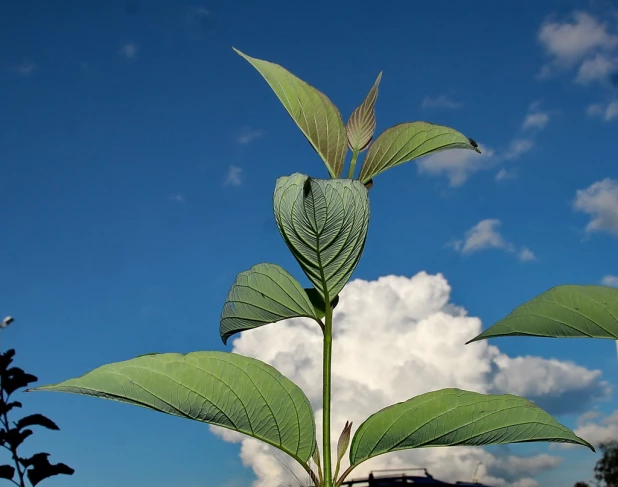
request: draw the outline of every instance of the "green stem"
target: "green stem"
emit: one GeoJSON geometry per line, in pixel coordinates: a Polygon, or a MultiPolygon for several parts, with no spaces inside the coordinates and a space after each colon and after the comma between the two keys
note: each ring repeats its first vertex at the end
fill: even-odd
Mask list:
{"type": "Polygon", "coordinates": [[[351,180],[354,176],[354,173],[359,153],[359,149],[354,149],[353,152],[349,170],[347,178],[351,180]]]}
{"type": "Polygon", "coordinates": [[[336,480],[335,487],[340,487],[343,482],[352,471],[358,465],[350,465],[342,474],[340,478],[336,480]]]}
{"type": "Polygon", "coordinates": [[[326,307],[324,333],[323,360],[323,459],[324,481],[324,487],[333,487],[332,465],[331,452],[331,428],[330,424],[331,416],[331,372],[332,350],[332,309],[328,300],[327,301],[328,305],[326,307]]]}

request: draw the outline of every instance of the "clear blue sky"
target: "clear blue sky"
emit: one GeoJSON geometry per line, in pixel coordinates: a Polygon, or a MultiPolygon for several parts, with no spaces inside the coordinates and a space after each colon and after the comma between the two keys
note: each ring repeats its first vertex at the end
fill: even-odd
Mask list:
{"type": "MultiPolygon", "coordinates": [[[[398,122],[421,120],[452,126],[481,143],[486,156],[408,163],[377,177],[371,193],[372,224],[366,250],[354,277],[371,280],[390,274],[443,273],[452,288],[451,301],[482,319],[484,328],[529,298],[556,284],[618,282],[618,197],[616,150],[618,119],[612,110],[615,95],[617,4],[566,0],[520,1],[348,2],[221,1],[214,3],[157,1],[33,1],[0,4],[0,128],[1,314],[14,316],[17,322],[1,334],[1,346],[17,348],[17,363],[46,383],[74,377],[105,363],[149,352],[224,350],[218,335],[218,316],[234,276],[258,262],[277,262],[300,274],[273,225],[271,199],[276,177],[298,172],[327,178],[326,170],[258,73],[231,48],[280,64],[327,94],[346,118],[365,95],[380,70],[384,72],[377,104],[378,132],[398,122]],[[612,65],[603,72],[603,58],[612,65]]],[[[29,443],[77,469],[76,476],[49,480],[46,486],[189,487],[250,485],[254,475],[238,458],[238,445],[223,442],[202,425],[119,404],[73,396],[40,393],[22,398],[30,411],[43,412],[60,424],[61,432],[37,433],[29,443]]],[[[608,341],[504,339],[494,343],[510,357],[531,355],[568,361],[602,373],[602,379],[615,385],[617,365],[615,344],[608,341]]],[[[589,478],[596,457],[581,450],[564,450],[567,462],[541,479],[549,487],[589,478]]],[[[607,415],[618,406],[614,397],[559,418],[574,428],[577,416],[595,408],[607,415]]],[[[576,400],[567,394],[555,401],[576,400]]]]}

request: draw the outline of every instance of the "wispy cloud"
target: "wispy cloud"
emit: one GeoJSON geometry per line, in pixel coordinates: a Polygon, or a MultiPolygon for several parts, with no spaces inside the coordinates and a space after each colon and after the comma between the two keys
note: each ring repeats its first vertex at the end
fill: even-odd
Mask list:
{"type": "Polygon", "coordinates": [[[130,60],[135,58],[137,56],[139,48],[137,44],[133,42],[128,42],[121,46],[121,47],[119,51],[119,54],[124,57],[130,60]]]}
{"type": "Polygon", "coordinates": [[[241,128],[236,137],[237,142],[243,145],[246,145],[258,139],[263,137],[265,135],[265,131],[256,129],[246,126],[241,128]]]}
{"type": "Polygon", "coordinates": [[[587,114],[592,117],[599,117],[606,121],[610,121],[617,117],[618,117],[618,100],[605,103],[597,103],[589,105],[586,109],[587,114]]]}
{"type": "Polygon", "coordinates": [[[425,109],[432,108],[438,108],[457,109],[462,107],[464,105],[460,102],[457,102],[450,99],[445,95],[440,95],[439,97],[433,98],[426,96],[421,104],[421,108],[425,109]]]}
{"type": "Polygon", "coordinates": [[[234,165],[230,165],[224,182],[224,185],[240,186],[242,183],[242,172],[243,172],[242,168],[234,165]]]}
{"type": "Polygon", "coordinates": [[[486,219],[481,221],[467,231],[463,239],[453,241],[446,245],[453,247],[457,251],[463,254],[470,254],[487,249],[500,249],[512,253],[516,252],[520,261],[524,262],[536,260],[534,253],[528,247],[522,247],[518,252],[515,245],[505,239],[500,232],[499,228],[502,224],[500,220],[496,219],[486,219]]]}
{"type": "Polygon", "coordinates": [[[517,173],[515,169],[511,169],[511,170],[504,168],[502,168],[496,173],[495,178],[496,181],[503,181],[517,178],[517,173]]]}
{"type": "Polygon", "coordinates": [[[35,64],[26,60],[13,68],[13,72],[21,76],[30,76],[36,71],[37,67],[35,64]]]}
{"type": "Polygon", "coordinates": [[[533,110],[527,114],[522,125],[522,130],[533,129],[544,129],[549,121],[549,113],[540,111],[533,110]]]}
{"type": "Polygon", "coordinates": [[[560,21],[553,18],[544,22],[539,30],[538,39],[550,59],[542,68],[538,78],[545,79],[563,72],[575,71],[574,82],[583,86],[595,85],[603,89],[606,100],[589,105],[586,110],[588,115],[597,117],[607,122],[618,118],[618,104],[614,92],[618,85],[618,31],[609,24],[586,12],[576,11],[571,14],[570,20],[560,21]]]}
{"type": "Polygon", "coordinates": [[[186,201],[186,197],[182,194],[172,194],[174,195],[170,195],[169,200],[178,203],[185,203],[186,201]]]}
{"type": "Polygon", "coordinates": [[[576,197],[574,203],[574,209],[587,214],[592,218],[586,227],[586,232],[590,233],[602,231],[618,236],[618,180],[606,178],[592,184],[587,188],[576,191],[576,197]]]}

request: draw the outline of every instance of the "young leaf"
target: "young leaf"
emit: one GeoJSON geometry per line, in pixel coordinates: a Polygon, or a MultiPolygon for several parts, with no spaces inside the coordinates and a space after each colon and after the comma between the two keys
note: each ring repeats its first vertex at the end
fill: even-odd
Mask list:
{"type": "Polygon", "coordinates": [[[324,162],[332,178],[337,178],[341,175],[347,150],[347,139],[346,132],[340,113],[333,103],[321,92],[295,76],[280,65],[250,57],[236,49],[233,50],[250,63],[265,79],[277,96],[291,117],[303,133],[324,162]]]}
{"type": "Polygon", "coordinates": [[[12,409],[16,407],[21,409],[22,405],[19,401],[14,401],[7,403],[0,401],[0,415],[5,414],[12,410],[12,409]]]}
{"type": "Polygon", "coordinates": [[[32,467],[27,471],[27,475],[33,487],[34,487],[43,480],[58,475],[73,475],[74,469],[62,463],[54,464],[50,464],[48,459],[49,455],[48,453],[39,453],[32,456],[27,463],[32,467]]]}
{"type": "Polygon", "coordinates": [[[311,457],[315,444],[315,426],[313,412],[309,401],[301,389],[271,366],[256,359],[226,352],[205,351],[186,354],[170,353],[144,356],[130,360],[102,366],[80,377],[56,384],[41,386],[31,390],[65,392],[98,397],[127,403],[173,415],[216,425],[246,434],[279,448],[303,464],[311,457]]]}
{"type": "Polygon", "coordinates": [[[618,289],[595,285],[562,285],[550,289],[516,308],[508,315],[467,343],[502,336],[534,336],[558,338],[569,338],[576,337],[618,339],[618,289]]]}
{"type": "Polygon", "coordinates": [[[12,362],[13,359],[15,355],[15,351],[14,349],[10,349],[5,352],[0,354],[0,373],[4,373],[12,362]]]}
{"type": "Polygon", "coordinates": [[[480,153],[479,149],[466,136],[451,128],[424,122],[419,121],[399,124],[386,130],[373,142],[366,155],[359,178],[364,185],[377,175],[392,167],[435,152],[453,149],[469,149],[480,153]]]}
{"type": "Polygon", "coordinates": [[[375,105],[378,93],[378,87],[383,73],[380,72],[373,86],[362,103],[353,112],[346,125],[346,130],[349,147],[353,150],[362,151],[366,149],[373,137],[376,128],[375,109],[375,105]]]}
{"type": "Polygon", "coordinates": [[[16,448],[20,446],[26,438],[33,434],[33,431],[29,429],[20,430],[16,428],[12,428],[7,431],[5,430],[0,430],[0,445],[8,444],[11,448],[16,448]]]}
{"type": "Polygon", "coordinates": [[[238,274],[224,305],[220,322],[220,335],[225,345],[230,335],[289,318],[300,317],[312,318],[319,321],[312,304],[308,296],[300,284],[286,271],[278,265],[264,263],[256,265],[247,271],[238,274]]]}
{"type": "Polygon", "coordinates": [[[15,427],[17,429],[22,429],[26,427],[37,425],[38,426],[42,426],[48,429],[53,430],[59,430],[59,428],[53,421],[41,414],[31,414],[33,415],[26,416],[17,421],[15,427]]]}
{"type": "Polygon", "coordinates": [[[360,258],[366,239],[369,217],[369,204],[367,190],[359,181],[350,179],[320,180],[296,173],[288,177],[281,177],[277,181],[274,197],[274,212],[278,228],[287,245],[307,276],[326,302],[331,302],[348,281],[360,258]]]}
{"type": "Polygon", "coordinates": [[[12,480],[15,472],[15,468],[13,466],[7,465],[0,465],[0,478],[3,479],[12,480]]]}
{"type": "Polygon", "coordinates": [[[352,425],[352,422],[345,421],[346,423],[338,441],[337,450],[337,463],[339,464],[348,448],[350,441],[350,437],[352,425]]]}
{"type": "MultiPolygon", "coordinates": [[[[325,315],[326,310],[326,306],[323,298],[319,292],[314,288],[305,288],[304,290],[307,294],[314,308],[315,313],[317,317],[321,320],[325,315]]],[[[339,301],[339,294],[331,302],[331,308],[334,309],[337,305],[339,301]]]]}
{"type": "Polygon", "coordinates": [[[414,448],[463,445],[474,446],[539,441],[579,444],[595,450],[590,444],[559,423],[546,412],[524,398],[512,395],[487,395],[450,388],[424,394],[386,408],[374,414],[361,425],[354,436],[350,451],[350,461],[352,465],[357,465],[366,460],[385,453],[414,448]]]}

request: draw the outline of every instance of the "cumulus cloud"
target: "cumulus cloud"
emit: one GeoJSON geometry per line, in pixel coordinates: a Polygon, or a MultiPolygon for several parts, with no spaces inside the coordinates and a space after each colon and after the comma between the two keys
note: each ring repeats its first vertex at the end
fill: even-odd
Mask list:
{"type": "Polygon", "coordinates": [[[607,275],[602,278],[601,283],[602,285],[612,287],[617,287],[618,289],[618,276],[612,275],[607,275]]]}
{"type": "Polygon", "coordinates": [[[242,183],[242,168],[234,165],[230,165],[228,169],[224,183],[224,185],[240,186],[242,183]]]}
{"type": "Polygon", "coordinates": [[[236,139],[239,144],[245,145],[250,143],[257,139],[261,138],[265,135],[265,131],[257,130],[247,126],[246,126],[241,129],[237,135],[236,139]]]}
{"type": "MultiPolygon", "coordinates": [[[[504,239],[499,230],[502,223],[497,219],[485,219],[466,231],[464,239],[452,241],[449,245],[463,254],[469,254],[483,250],[492,248],[504,250],[508,252],[516,252],[516,246],[504,239]]],[[[520,261],[525,262],[535,260],[536,258],[533,252],[528,247],[523,247],[517,254],[520,261]]]]}
{"type": "Polygon", "coordinates": [[[132,42],[127,42],[120,48],[119,53],[122,56],[130,60],[130,59],[134,59],[137,55],[138,51],[138,47],[136,43],[132,42]]]}
{"type": "MultiPolygon", "coordinates": [[[[603,396],[607,387],[600,379],[600,372],[588,370],[573,363],[532,357],[510,357],[485,341],[463,346],[465,342],[480,332],[483,326],[477,317],[468,316],[465,309],[450,302],[451,288],[443,275],[420,272],[412,277],[388,275],[373,281],[357,279],[348,283],[334,312],[332,431],[333,449],[346,420],[354,421],[353,432],[373,412],[392,404],[426,392],[447,387],[455,387],[482,393],[516,393],[546,404],[550,412],[570,411],[579,414],[590,409],[590,400],[603,396]],[[562,404],[559,398],[569,398],[568,404],[562,404]]],[[[508,449],[492,453],[475,447],[421,449],[379,456],[361,465],[353,474],[354,478],[366,477],[369,471],[382,468],[427,467],[436,477],[446,481],[469,480],[479,462],[484,462],[477,475],[481,482],[498,487],[536,487],[533,475],[557,466],[561,458],[546,454],[531,456],[513,455],[508,449]]],[[[316,415],[318,439],[321,443],[321,329],[306,319],[292,319],[243,333],[233,341],[233,352],[257,358],[275,366],[304,390],[313,405],[316,415]]],[[[272,448],[256,441],[219,428],[211,429],[228,441],[241,442],[241,459],[258,475],[253,487],[278,487],[284,484],[299,485],[291,474],[290,469],[303,481],[307,477],[272,448]]]]}
{"type": "Polygon", "coordinates": [[[425,109],[432,108],[438,108],[457,109],[462,107],[464,105],[460,102],[457,102],[450,99],[445,95],[440,95],[439,97],[433,98],[426,96],[421,104],[421,108],[425,109]]]}
{"type": "Polygon", "coordinates": [[[590,233],[594,232],[603,231],[613,234],[614,236],[618,236],[618,180],[606,178],[592,184],[588,188],[581,190],[577,190],[574,205],[575,210],[586,213],[592,218],[586,227],[586,232],[590,233]]]}
{"type": "MultiPolygon", "coordinates": [[[[596,447],[601,444],[618,438],[618,410],[616,410],[608,416],[604,416],[600,413],[595,411],[590,411],[583,414],[578,418],[577,427],[574,431],[577,435],[585,439],[596,447]]],[[[570,445],[561,444],[563,445],[556,445],[555,448],[565,449],[570,448],[570,445]]]]}
{"type": "Polygon", "coordinates": [[[577,11],[572,14],[572,20],[563,22],[548,18],[542,25],[538,34],[538,40],[550,58],[550,64],[546,65],[542,71],[542,75],[548,75],[557,69],[573,67],[590,55],[599,51],[610,51],[618,46],[618,35],[609,32],[607,23],[602,22],[586,12],[577,11]]]}

